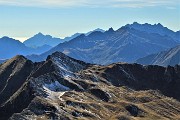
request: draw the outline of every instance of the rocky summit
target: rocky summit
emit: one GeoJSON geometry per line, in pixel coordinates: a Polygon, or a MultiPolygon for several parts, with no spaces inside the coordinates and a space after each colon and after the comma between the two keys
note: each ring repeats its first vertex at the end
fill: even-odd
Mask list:
{"type": "Polygon", "coordinates": [[[60,52],[56,52],[51,55],[50,54],[44,62],[33,62],[22,56],[17,56],[7,61],[0,65],[0,120],[57,120],[72,120],[76,119],[83,120],[152,120],[158,119],[163,120],[176,120],[180,119],[180,75],[180,65],[164,67],[153,65],[146,66],[138,64],[116,63],[104,66],[102,65],[91,64],[71,58],[60,52]]]}

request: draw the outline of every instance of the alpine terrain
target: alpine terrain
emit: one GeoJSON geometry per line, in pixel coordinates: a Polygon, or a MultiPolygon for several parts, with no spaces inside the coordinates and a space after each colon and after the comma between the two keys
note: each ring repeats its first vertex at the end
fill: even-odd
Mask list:
{"type": "MultiPolygon", "coordinates": [[[[71,58],[60,52],[56,52],[51,55],[50,54],[44,62],[36,62],[34,63],[23,56],[18,55],[11,59],[0,65],[0,78],[1,82],[0,87],[0,119],[3,120],[44,120],[48,119],[59,120],[72,120],[76,119],[97,120],[103,119],[104,120],[137,120],[158,119],[165,120],[167,119],[176,120],[180,119],[180,86],[180,65],[164,67],[154,65],[144,66],[139,64],[115,63],[106,66],[91,64],[71,58]]],[[[103,34],[98,32],[97,34],[103,34]]]]}
{"type": "MultiPolygon", "coordinates": [[[[84,61],[89,63],[106,65],[111,63],[120,62],[134,62],[138,59],[146,56],[152,54],[169,49],[178,45],[180,43],[176,40],[180,38],[178,36],[177,38],[166,35],[158,33],[151,33],[146,31],[142,31],[127,25],[117,30],[113,30],[112,28],[104,32],[99,31],[95,31],[88,35],[81,34],[81,35],[67,42],[62,43],[54,47],[48,51],[42,54],[38,55],[31,55],[27,56],[27,58],[33,61],[41,61],[45,60],[47,56],[57,51],[63,52],[63,53],[76,59],[84,61]]],[[[151,28],[158,27],[157,26],[151,25],[150,29],[151,28]]],[[[168,29],[164,27],[159,27],[162,29],[168,29]]]]}

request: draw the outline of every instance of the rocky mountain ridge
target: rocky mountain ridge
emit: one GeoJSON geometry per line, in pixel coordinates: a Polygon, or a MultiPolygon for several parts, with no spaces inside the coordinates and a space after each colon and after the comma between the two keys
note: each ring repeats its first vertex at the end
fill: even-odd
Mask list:
{"type": "Polygon", "coordinates": [[[27,58],[33,61],[41,61],[46,59],[46,57],[54,52],[58,51],[62,52],[67,55],[76,59],[95,64],[100,64],[105,65],[116,62],[129,62],[131,63],[138,59],[148,55],[151,54],[168,49],[177,45],[178,45],[178,43],[170,37],[166,36],[162,36],[158,34],[153,33],[149,33],[137,30],[132,28],[127,27],[123,27],[115,31],[111,28],[107,31],[102,33],[98,31],[94,32],[87,36],[83,35],[83,34],[67,42],[60,44],[48,51],[40,55],[35,55],[27,56],[27,58]]]}
{"type": "Polygon", "coordinates": [[[0,75],[2,83],[0,87],[1,91],[0,96],[0,119],[9,119],[13,120],[24,119],[65,119],[69,120],[74,119],[179,119],[180,107],[179,98],[180,72],[180,66],[168,67],[152,66],[143,66],[138,64],[116,63],[105,66],[91,64],[71,58],[60,52],[56,52],[47,57],[46,61],[37,63],[34,63],[22,56],[17,56],[0,65],[0,75]],[[7,97],[2,99],[2,95],[7,97]]]}

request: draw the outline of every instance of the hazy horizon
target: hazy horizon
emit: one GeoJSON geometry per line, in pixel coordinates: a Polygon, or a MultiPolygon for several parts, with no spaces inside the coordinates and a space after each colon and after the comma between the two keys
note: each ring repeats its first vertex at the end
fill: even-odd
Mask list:
{"type": "Polygon", "coordinates": [[[174,31],[180,31],[180,4],[179,0],[174,0],[170,1],[166,0],[158,0],[160,1],[152,0],[147,1],[145,0],[104,0],[103,2],[99,1],[91,0],[71,0],[67,1],[63,0],[56,0],[52,1],[46,0],[25,0],[27,1],[19,0],[0,0],[0,12],[1,16],[0,29],[0,37],[7,36],[17,39],[21,41],[25,40],[30,37],[40,32],[51,35],[54,37],[63,38],[74,34],[78,32],[83,33],[99,28],[106,30],[112,26],[115,30],[122,26],[136,22],[143,24],[144,23],[155,24],[160,23],[164,26],[174,31]]]}
{"type": "MultiPolygon", "coordinates": [[[[18,41],[23,42],[30,38],[39,33],[42,33],[44,35],[51,35],[52,37],[64,39],[65,37],[69,37],[76,33],[86,33],[96,29],[97,29],[99,28],[94,28],[94,29],[87,31],[82,32],[78,32],[78,31],[72,34],[70,34],[66,36],[56,36],[52,34],[48,34],[47,32],[47,34],[43,33],[40,31],[31,35],[32,36],[24,37],[13,37],[5,35],[4,36],[0,36],[0,38],[7,36],[8,37],[12,38],[16,40],[20,40],[18,41]]],[[[180,29],[176,31],[175,31],[168,27],[163,25],[165,27],[166,27],[171,30],[175,32],[180,31],[180,29]]],[[[120,27],[116,29],[112,28],[115,30],[116,30],[122,27],[121,25],[120,27]]],[[[153,23],[155,24],[150,24],[152,25],[159,24],[157,23],[153,23]]],[[[144,24],[146,23],[141,23],[137,22],[140,24],[144,24]]],[[[102,30],[106,30],[105,31],[109,29],[109,28],[105,29],[102,30]]],[[[129,24],[134,24],[132,23],[126,23],[129,24]]]]}

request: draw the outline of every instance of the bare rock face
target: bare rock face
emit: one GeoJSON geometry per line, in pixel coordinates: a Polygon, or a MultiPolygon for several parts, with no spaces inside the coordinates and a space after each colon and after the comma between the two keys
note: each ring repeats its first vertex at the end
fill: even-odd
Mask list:
{"type": "Polygon", "coordinates": [[[127,86],[136,90],[146,90],[150,89],[159,90],[165,95],[176,98],[176,99],[180,100],[180,93],[178,92],[180,89],[178,86],[179,86],[180,82],[180,73],[179,75],[180,70],[180,66],[178,65],[177,65],[173,67],[169,66],[167,67],[155,66],[151,65],[147,66],[143,66],[138,64],[134,64],[118,63],[119,64],[114,64],[100,68],[101,70],[100,76],[102,76],[112,83],[113,85],[118,86],[127,86]]]}
{"type": "Polygon", "coordinates": [[[8,119],[13,120],[25,119],[29,120],[38,119],[61,119],[65,120],[84,119],[98,119],[115,119],[119,120],[142,119],[179,119],[180,109],[179,97],[180,73],[180,66],[168,67],[152,66],[144,66],[137,64],[118,63],[104,66],[89,64],[69,57],[62,53],[56,52],[49,56],[46,61],[38,63],[33,63],[22,56],[18,56],[9,60],[0,66],[0,78],[1,82],[0,87],[1,91],[0,96],[0,119],[4,120],[8,119]]]}
{"type": "Polygon", "coordinates": [[[32,71],[34,67],[33,63],[29,60],[22,56],[17,56],[6,62],[2,65],[0,67],[0,78],[1,82],[0,87],[0,104],[1,104],[11,97],[21,86],[26,80],[32,71]]]}

